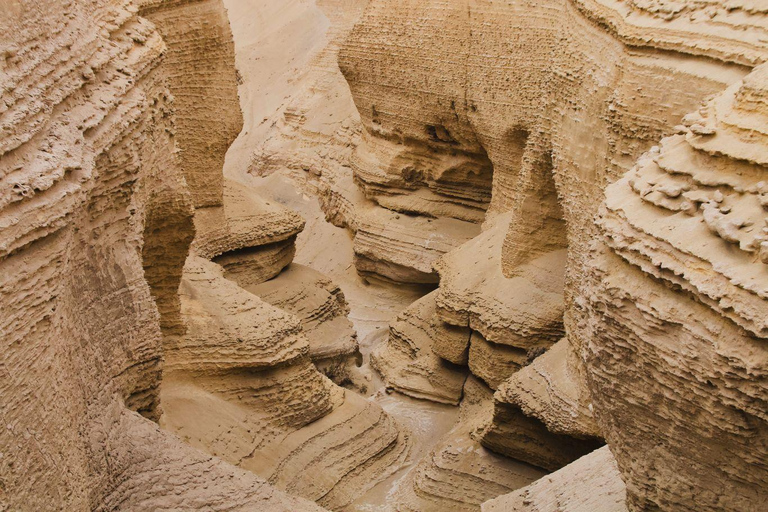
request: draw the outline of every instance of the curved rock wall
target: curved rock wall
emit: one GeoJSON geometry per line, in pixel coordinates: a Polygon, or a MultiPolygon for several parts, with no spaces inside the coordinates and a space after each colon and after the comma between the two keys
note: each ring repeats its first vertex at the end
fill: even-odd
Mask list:
{"type": "MultiPolygon", "coordinates": [[[[766,57],[766,13],[749,2],[720,3],[584,0],[445,2],[371,2],[343,48],[339,58],[365,129],[352,161],[355,178],[384,218],[403,212],[431,221],[417,236],[391,222],[386,227],[390,248],[377,251],[378,261],[358,257],[361,272],[392,277],[393,264],[398,265],[397,281],[426,275],[424,258],[403,258],[403,247],[418,247],[418,237],[425,242],[421,253],[441,278],[435,297],[436,317],[451,326],[476,331],[466,338],[422,343],[406,358],[402,336],[395,331],[379,365],[395,387],[416,396],[434,396],[441,365],[422,354],[430,352],[469,366],[471,372],[499,391],[494,415],[477,435],[482,444],[525,458],[523,445],[504,445],[511,440],[564,434],[588,442],[605,434],[610,444],[623,442],[619,416],[643,414],[607,404],[607,395],[620,402],[623,372],[613,373],[600,344],[603,335],[618,345],[640,319],[614,312],[617,298],[601,309],[593,310],[592,242],[601,232],[594,220],[607,186],[617,180],[658,140],[679,130],[680,120],[708,97],[736,83],[766,57]],[[437,186],[440,174],[458,161],[472,160],[475,172],[462,179],[468,189],[478,193],[485,160],[491,165],[492,187],[481,234],[443,256],[431,255],[431,240],[441,236],[434,223],[448,217],[470,224],[484,218],[457,213],[456,196],[437,186]],[[612,319],[619,333],[605,334],[588,326],[597,312],[612,319]],[[525,366],[565,335],[556,355],[537,365],[525,366]],[[538,434],[523,431],[527,421],[540,426],[538,434]],[[597,362],[608,367],[592,376],[591,365],[597,362]],[[595,424],[600,404],[606,405],[605,416],[595,424]],[[403,272],[403,259],[418,274],[403,272]]],[[[762,192],[754,182],[750,206],[713,203],[680,183],[683,170],[669,163],[669,177],[632,182],[637,197],[673,212],[700,210],[697,232],[713,232],[759,261],[762,253],[762,210],[755,206],[762,192]]],[[[622,232],[621,241],[632,249],[613,249],[636,265],[661,267],[657,273],[682,288],[743,329],[755,328],[742,317],[765,309],[755,271],[715,279],[706,269],[689,284],[671,274],[692,273],[690,258],[661,259],[668,250],[652,241],[630,241],[622,232]],[[728,278],[760,298],[728,291],[728,278]],[[635,251],[648,251],[647,262],[636,263],[635,251]]],[[[636,433],[636,445],[616,453],[619,469],[629,477],[628,503],[636,508],[674,505],[664,489],[674,483],[655,483],[651,468],[657,458],[637,456],[649,438],[636,433]]],[[[744,93],[744,142],[721,134],[719,147],[706,142],[713,129],[705,112],[686,118],[690,130],[705,141],[692,143],[702,152],[726,152],[761,137],[760,93],[744,93]]],[[[705,497],[705,482],[683,466],[699,456],[681,449],[673,471],[705,497]]],[[[737,364],[754,379],[747,388],[764,391],[757,366],[737,364]]],[[[356,241],[378,237],[376,230],[357,226],[356,241]]],[[[673,387],[698,386],[693,370],[673,387]]],[[[731,157],[760,161],[753,149],[731,157]]],[[[760,475],[743,484],[754,497],[760,475]]],[[[433,317],[422,319],[421,330],[436,330],[433,317]]],[[[763,439],[760,423],[750,426],[752,439],[763,439]]],[[[735,115],[725,108],[722,124],[736,123],[735,115]]],[[[746,263],[729,260],[718,264],[743,269],[746,263]]],[[[663,229],[660,218],[639,229],[663,229]]],[[[626,197],[617,195],[610,207],[619,209],[626,197]]],[[[603,279],[609,279],[616,264],[607,264],[603,279]]],[[[541,452],[531,454],[531,462],[542,464],[541,452]]],[[[410,319],[420,318],[416,305],[409,309],[410,319]]],[[[565,460],[543,464],[552,469],[569,462],[565,460]]],[[[669,222],[664,229],[692,230],[669,222]]],[[[735,470],[726,477],[735,484],[740,478],[735,470]]],[[[744,508],[751,498],[728,504],[744,508]]],[[[651,364],[663,369],[660,353],[651,364]]],[[[659,332],[654,335],[671,340],[675,335],[659,332]]],[[[756,415],[753,395],[747,410],[756,415]]],[[[638,326],[635,337],[648,335],[638,326]]]]}
{"type": "MultiPolygon", "coordinates": [[[[541,2],[435,2],[371,2],[340,54],[340,65],[347,78],[365,129],[353,168],[364,189],[370,173],[396,177],[410,175],[425,162],[420,153],[464,158],[465,154],[484,154],[493,166],[492,195],[484,234],[457,248],[441,258],[431,240],[457,240],[453,232],[434,227],[446,219],[434,211],[426,213],[439,219],[411,222],[406,230],[393,221],[380,228],[358,226],[356,238],[357,263],[364,275],[380,274],[394,279],[423,281],[431,265],[442,277],[437,299],[438,316],[451,325],[474,329],[495,350],[552,346],[565,332],[579,329],[572,315],[578,305],[590,240],[597,234],[593,220],[605,186],[623,174],[637,158],[705,97],[740,79],[748,70],[736,56],[741,39],[723,39],[721,50],[708,52],[680,42],[677,53],[654,50],[655,40],[668,32],[654,26],[645,27],[646,46],[631,45],[600,19],[613,7],[560,0],[541,2]],[[378,260],[372,260],[362,248],[383,232],[390,243],[374,245],[378,260]],[[552,277],[565,272],[565,280],[560,291],[552,277]],[[549,305],[546,311],[526,305],[525,300],[549,305]],[[537,300],[520,286],[550,297],[537,300]],[[388,163],[393,150],[402,152],[395,165],[388,163]],[[554,256],[568,247],[564,264],[554,256]],[[377,147],[388,144],[402,149],[379,151],[377,147]],[[443,136],[435,137],[431,127],[439,127],[443,136]]],[[[525,359],[521,354],[516,367],[490,377],[496,385],[520,367],[525,359]]],[[[380,205],[377,217],[394,216],[394,207],[373,197],[380,205]]],[[[715,37],[693,25],[689,33],[703,41],[715,37]]],[[[752,40],[751,52],[761,52],[762,44],[752,40]]],[[[759,26],[757,14],[747,23],[759,26]]]]}
{"type": "MultiPolygon", "coordinates": [[[[129,1],[53,2],[16,1],[3,4],[0,19],[2,58],[1,159],[0,248],[0,323],[3,371],[0,380],[3,419],[0,508],[12,510],[125,510],[215,506],[222,510],[242,510],[265,506],[278,510],[317,509],[314,505],[282,495],[252,475],[194,450],[133,411],[152,419],[159,417],[158,394],[162,368],[161,313],[167,329],[179,329],[178,304],[171,296],[181,277],[181,269],[192,234],[192,203],[176,152],[176,141],[188,136],[183,129],[177,132],[167,63],[161,62],[168,48],[153,24],[137,15],[138,7],[129,1]]],[[[191,55],[193,66],[206,59],[204,50],[191,55]]],[[[168,3],[167,8],[183,7],[184,2],[168,3]]]]}
{"type": "Polygon", "coordinates": [[[241,130],[243,123],[237,91],[237,80],[234,62],[234,48],[227,13],[221,0],[138,0],[141,15],[154,23],[168,47],[166,63],[169,88],[174,97],[177,144],[179,163],[190,191],[195,208],[221,205],[223,200],[222,170],[226,152],[241,130]]]}
{"type": "Polygon", "coordinates": [[[768,295],[768,134],[767,11],[753,0],[721,2],[664,0],[397,0],[326,0],[331,25],[325,50],[319,50],[279,123],[249,117],[243,144],[265,135],[248,169],[262,175],[282,166],[310,172],[307,189],[319,194],[330,220],[353,229],[356,270],[368,279],[423,285],[433,290],[400,314],[373,360],[391,390],[461,406],[460,421],[417,462],[410,460],[412,437],[382,407],[329,380],[352,385],[360,353],[341,290],[321,273],[291,264],[304,219],[222,174],[225,153],[241,127],[232,37],[220,0],[100,0],[36,2],[13,0],[0,6],[0,396],[0,510],[136,510],[140,509],[317,510],[315,504],[282,494],[275,486],[338,510],[409,462],[415,466],[389,495],[405,510],[477,510],[486,499],[486,510],[761,510],[768,486],[766,310],[768,295]],[[358,111],[354,112],[334,62],[337,56],[358,111]]]}
{"type": "Polygon", "coordinates": [[[768,176],[765,135],[768,76],[764,65],[684,119],[680,134],[667,138],[639,159],[637,166],[606,191],[606,202],[597,221],[604,235],[594,258],[584,353],[598,422],[612,448],[627,484],[628,502],[632,510],[759,510],[765,504],[768,469],[765,465],[768,436],[765,395],[768,388],[768,352],[765,347],[768,276],[765,254],[768,219],[764,190],[768,176]]]}

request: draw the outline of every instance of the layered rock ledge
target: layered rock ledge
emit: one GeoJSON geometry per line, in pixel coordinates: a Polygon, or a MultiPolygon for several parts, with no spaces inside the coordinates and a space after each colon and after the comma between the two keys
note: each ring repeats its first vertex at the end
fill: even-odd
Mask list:
{"type": "Polygon", "coordinates": [[[763,257],[767,207],[762,199],[766,176],[766,71],[763,65],[685,119],[679,134],[664,140],[639,160],[637,166],[606,191],[606,200],[598,222],[604,235],[596,250],[592,276],[595,280],[590,298],[589,339],[582,344],[589,371],[588,378],[599,422],[626,482],[629,509],[730,510],[758,510],[765,499],[768,474],[761,459],[768,433],[765,398],[768,384],[765,317],[768,294],[768,268],[763,257]],[[645,411],[637,404],[656,400],[659,405],[645,411]],[[651,444],[659,449],[643,450],[651,444]]]}

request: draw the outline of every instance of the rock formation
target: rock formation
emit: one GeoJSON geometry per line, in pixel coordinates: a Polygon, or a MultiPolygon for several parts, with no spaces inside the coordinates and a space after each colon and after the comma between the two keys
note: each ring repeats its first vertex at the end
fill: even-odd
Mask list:
{"type": "Polygon", "coordinates": [[[491,498],[525,486],[543,476],[546,472],[529,464],[492,453],[478,444],[473,435],[483,417],[488,415],[492,406],[492,391],[475,377],[469,377],[465,383],[459,418],[453,429],[441,438],[433,450],[420,460],[416,466],[403,480],[394,493],[395,510],[427,512],[446,510],[469,511],[478,510],[481,503],[491,498]]]}
{"type": "MultiPolygon", "coordinates": [[[[264,477],[274,485],[332,508],[340,508],[399,468],[409,452],[409,436],[379,406],[339,387],[319,372],[313,361],[337,381],[346,383],[358,361],[357,339],[346,318],[345,302],[333,283],[317,273],[304,281],[296,271],[281,272],[290,265],[295,253],[295,242],[305,223],[297,213],[266,199],[244,184],[224,179],[218,168],[214,168],[213,189],[221,191],[218,199],[199,204],[194,213],[195,236],[179,290],[183,331],[168,334],[164,345],[166,365],[162,394],[164,414],[160,424],[196,447],[264,477]]],[[[196,162],[195,153],[209,153],[217,149],[198,144],[186,147],[189,160],[196,162]]],[[[235,76],[217,88],[236,88],[235,76]]]]}
{"type": "Polygon", "coordinates": [[[470,335],[470,329],[455,328],[440,321],[436,316],[435,291],[412,303],[390,326],[389,339],[372,358],[373,364],[390,386],[398,391],[416,398],[424,398],[438,402],[458,405],[462,397],[462,391],[467,373],[460,365],[466,362],[466,353],[463,360],[452,362],[435,354],[433,348],[440,343],[451,346],[467,342],[470,335]]]}
{"type": "Polygon", "coordinates": [[[236,86],[236,71],[233,65],[234,48],[226,10],[220,0],[171,1],[167,0],[137,0],[141,15],[153,22],[169,48],[166,58],[166,64],[169,87],[174,97],[178,157],[182,172],[189,188],[195,208],[222,206],[222,183],[219,170],[223,168],[225,153],[243,126],[236,86]],[[205,54],[204,66],[198,56],[201,52],[205,54]]]}
{"type": "Polygon", "coordinates": [[[482,506],[482,512],[522,511],[539,512],[553,512],[563,510],[574,512],[626,512],[626,489],[612,455],[608,447],[602,447],[544,478],[538,480],[529,486],[512,493],[485,502],[482,506]]]}
{"type": "MultiPolygon", "coordinates": [[[[155,26],[136,14],[139,7],[131,2],[12,2],[2,6],[2,101],[0,150],[3,199],[0,209],[0,280],[0,329],[3,346],[2,409],[3,422],[0,508],[11,510],[123,510],[215,507],[220,510],[244,510],[264,506],[279,510],[317,510],[313,504],[281,494],[255,476],[195,450],[151,422],[160,416],[158,401],[162,367],[162,334],[179,328],[179,300],[175,292],[192,235],[192,198],[186,187],[175,142],[189,135],[175,130],[170,71],[162,56],[170,52],[155,26]]],[[[199,68],[211,56],[201,47],[191,57],[199,68]]],[[[179,33],[176,41],[191,41],[189,33],[179,33]]],[[[167,7],[183,9],[185,1],[167,7]]]]}
{"type": "MultiPolygon", "coordinates": [[[[598,344],[590,325],[596,313],[583,312],[592,294],[586,283],[594,256],[590,244],[599,234],[593,219],[606,186],[628,171],[638,157],[662,137],[674,133],[684,115],[698,107],[702,99],[739,81],[765,54],[765,13],[744,2],[726,6],[667,2],[654,3],[581,1],[515,2],[371,2],[353,30],[341,54],[339,63],[348,81],[365,130],[351,161],[356,180],[381,211],[419,216],[427,220],[450,218],[463,222],[483,222],[481,234],[441,257],[428,256],[441,279],[435,297],[437,319],[457,329],[470,329],[470,336],[445,339],[439,334],[406,357],[397,323],[378,363],[388,384],[413,396],[436,397],[433,389],[445,360],[463,365],[496,390],[496,407],[476,436],[484,446],[552,470],[597,447],[605,429],[595,421],[590,362],[581,358],[586,343],[598,344]],[[461,202],[440,180],[457,168],[474,170],[461,200],[481,197],[483,175],[491,177],[491,196],[487,204],[461,202]],[[540,355],[560,339],[555,352],[540,355]]],[[[705,224],[758,255],[762,238],[756,238],[761,212],[729,218],[713,204],[704,207],[705,224]]],[[[687,191],[667,179],[635,184],[638,196],[666,204],[687,191]]],[[[402,267],[389,250],[380,250],[377,264],[358,258],[362,274],[379,273],[390,279],[392,266],[402,267]]],[[[412,313],[412,331],[435,332],[435,318],[412,313]]],[[[382,230],[390,240],[412,240],[413,233],[392,223],[382,230]]],[[[713,128],[691,115],[686,122],[703,137],[713,128]]],[[[418,283],[423,281],[422,259],[408,258],[418,283]]],[[[629,506],[648,507],[629,486],[629,506]]],[[[698,191],[681,208],[707,203],[698,191]]],[[[723,315],[731,318],[737,305],[729,296],[723,315]]],[[[599,386],[615,386],[620,377],[612,372],[599,386]]],[[[661,266],[655,249],[648,259],[661,266]]],[[[762,299],[749,307],[764,311],[762,299]]],[[[399,270],[398,279],[415,277],[399,270]]],[[[367,237],[358,227],[356,239],[367,237]]],[[[421,231],[425,243],[433,235],[421,231]]],[[[761,123],[752,116],[752,130],[761,123]]],[[[637,443],[630,453],[643,450],[637,443]]],[[[709,146],[704,151],[725,151],[709,146]]]]}
{"type": "Polygon", "coordinates": [[[768,324],[768,9],[756,0],[285,0],[277,3],[230,0],[12,0],[0,6],[0,368],[0,510],[305,510],[500,511],[758,511],[768,498],[768,324]]]}
{"type": "Polygon", "coordinates": [[[359,364],[361,356],[358,347],[357,336],[347,316],[350,310],[343,293],[339,287],[322,274],[308,267],[294,263],[276,278],[253,286],[244,286],[247,290],[274,306],[294,314],[301,320],[302,327],[309,341],[309,354],[314,365],[338,384],[353,383],[353,368],[359,364]]]}
{"type": "Polygon", "coordinates": [[[606,190],[606,200],[598,221],[602,235],[591,270],[592,293],[587,311],[589,328],[582,349],[589,369],[588,378],[600,426],[612,448],[627,486],[628,506],[634,510],[759,510],[767,497],[765,455],[768,426],[765,410],[768,357],[765,350],[768,273],[766,265],[766,204],[764,193],[766,171],[767,68],[763,65],[684,119],[679,134],[666,138],[644,155],[627,175],[606,190]],[[655,404],[649,411],[637,405],[650,402],[655,404]]]}

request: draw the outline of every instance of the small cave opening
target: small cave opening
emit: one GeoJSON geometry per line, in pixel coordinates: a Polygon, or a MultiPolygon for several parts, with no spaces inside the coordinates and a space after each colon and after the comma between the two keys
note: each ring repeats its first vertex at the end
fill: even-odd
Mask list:
{"type": "Polygon", "coordinates": [[[452,145],[459,145],[459,141],[457,141],[446,127],[442,125],[426,125],[426,130],[429,137],[432,142],[434,142],[452,145]]]}
{"type": "Polygon", "coordinates": [[[451,201],[462,207],[476,210],[475,221],[480,223],[485,217],[485,213],[491,204],[494,169],[493,165],[483,149],[480,153],[472,154],[453,162],[439,174],[432,185],[433,190],[451,198],[451,201]]]}

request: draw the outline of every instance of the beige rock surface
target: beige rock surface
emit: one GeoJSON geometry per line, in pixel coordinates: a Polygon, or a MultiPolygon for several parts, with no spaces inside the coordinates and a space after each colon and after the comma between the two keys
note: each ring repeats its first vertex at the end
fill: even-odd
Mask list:
{"type": "MultiPolygon", "coordinates": [[[[582,344],[590,340],[581,312],[590,295],[585,279],[593,257],[589,247],[599,232],[592,220],[602,199],[602,189],[632,167],[637,158],[662,137],[673,133],[681,118],[707,97],[740,80],[764,54],[765,12],[750,3],[720,4],[671,2],[395,2],[371,2],[339,55],[365,130],[354,156],[356,177],[375,199],[389,186],[392,194],[401,195],[408,178],[429,190],[432,161],[442,156],[486,155],[493,167],[492,194],[482,235],[443,257],[437,266],[441,279],[436,302],[441,319],[457,326],[469,326],[483,336],[469,352],[469,369],[496,386],[524,365],[500,354],[491,343],[515,344],[532,336],[525,323],[505,320],[516,313],[526,321],[543,312],[526,288],[513,292],[513,282],[529,273],[533,263],[563,250],[562,321],[559,333],[552,330],[547,346],[567,335],[566,365],[557,371],[579,390],[551,388],[531,402],[524,417],[558,431],[563,417],[548,405],[587,395],[585,376],[590,376],[580,359],[582,344]],[[518,300],[519,308],[496,306],[518,300]]],[[[707,223],[733,241],[756,248],[755,235],[744,232],[754,220],[738,218],[735,225],[710,208],[707,223]]],[[[584,416],[567,426],[575,431],[595,431],[584,416]]],[[[404,201],[388,199],[379,205],[401,210],[404,201]]],[[[539,385],[525,378],[524,393],[532,393],[539,385]]],[[[692,119],[698,133],[705,135],[709,127],[692,119]]],[[[577,416],[590,402],[580,402],[570,411],[577,416]]],[[[760,121],[753,121],[751,137],[758,137],[760,121]]],[[[413,207],[414,212],[427,213],[426,207],[413,207]]],[[[731,137],[718,151],[735,142],[731,137]]],[[[461,354],[460,344],[451,352],[461,354]]]]}
{"type": "Polygon", "coordinates": [[[528,366],[517,372],[501,384],[494,396],[493,414],[477,434],[482,445],[496,452],[554,471],[601,446],[600,433],[589,408],[580,395],[580,387],[570,372],[566,359],[570,351],[565,337],[528,366]]]}
{"type": "Polygon", "coordinates": [[[372,356],[372,364],[381,374],[388,386],[402,393],[417,398],[423,398],[442,403],[456,405],[460,402],[467,373],[465,368],[456,365],[435,355],[432,349],[437,340],[446,339],[467,339],[471,332],[467,329],[455,328],[442,322],[436,316],[435,291],[419,299],[402,312],[394,322],[390,324],[388,340],[372,356]]]}
{"type": "Polygon", "coordinates": [[[309,355],[316,367],[338,384],[359,381],[359,377],[351,374],[351,367],[359,366],[362,358],[358,348],[357,335],[348,317],[350,309],[343,293],[337,285],[325,276],[309,267],[293,263],[276,278],[257,285],[244,287],[250,292],[258,296],[271,305],[292,313],[300,319],[303,330],[309,341],[309,355]]]}
{"type": "MultiPolygon", "coordinates": [[[[220,510],[318,510],[313,504],[281,494],[260,479],[189,447],[151,422],[159,416],[158,395],[162,366],[162,334],[179,329],[179,302],[175,292],[192,235],[192,203],[176,152],[176,141],[189,135],[182,128],[176,138],[169,66],[161,57],[170,51],[153,24],[137,15],[137,6],[130,2],[52,2],[4,2],[0,22],[2,54],[2,94],[0,160],[3,199],[0,203],[0,328],[2,344],[2,414],[3,421],[0,508],[7,510],[111,510],[216,508],[220,510]]],[[[205,68],[206,59],[222,56],[207,54],[205,44],[192,55],[194,65],[205,68]]],[[[176,41],[193,41],[180,23],[176,41]]],[[[210,102],[224,113],[228,105],[210,102]]],[[[185,8],[184,1],[167,7],[185,8]]]]}
{"type": "Polygon", "coordinates": [[[766,310],[768,295],[768,101],[768,9],[757,0],[284,0],[98,0],[34,2],[13,0],[0,5],[0,245],[0,510],[388,510],[730,510],[761,511],[768,493],[766,310]]]}
{"type": "Polygon", "coordinates": [[[728,510],[758,510],[765,505],[767,472],[764,463],[768,424],[765,417],[766,379],[765,321],[768,275],[762,255],[767,215],[761,196],[765,178],[766,74],[763,65],[685,118],[680,134],[662,140],[660,145],[639,159],[637,166],[606,191],[606,200],[598,222],[604,234],[595,254],[588,337],[582,345],[598,420],[626,481],[629,509],[728,510]],[[637,405],[653,400],[655,406],[642,412],[637,405]]]}
{"type": "Polygon", "coordinates": [[[481,446],[474,438],[473,432],[478,426],[478,419],[490,414],[492,406],[492,391],[480,381],[470,376],[465,384],[459,419],[453,429],[440,438],[433,450],[421,459],[417,465],[404,478],[393,492],[393,509],[407,511],[438,511],[443,510],[474,511],[479,510],[480,504],[489,499],[523,487],[545,475],[545,471],[525,463],[495,454],[481,446]]]}
{"type": "Polygon", "coordinates": [[[505,214],[497,217],[483,233],[443,258],[436,266],[442,278],[436,297],[438,318],[452,325],[469,327],[473,332],[472,338],[467,340],[469,347],[468,363],[471,370],[495,390],[502,382],[528,363],[536,354],[550,346],[563,336],[564,286],[563,280],[566,252],[562,249],[544,254],[518,268],[514,277],[506,278],[502,273],[502,245],[510,226],[511,214],[505,214]]]}
{"type": "Polygon", "coordinates": [[[366,6],[368,0],[289,0],[281,3],[226,0],[237,42],[237,65],[243,79],[240,89],[241,103],[246,119],[244,128],[227,157],[224,174],[233,179],[246,180],[243,169],[258,177],[288,170],[303,191],[311,193],[324,202],[326,215],[334,224],[354,227],[357,207],[367,202],[362,192],[352,182],[349,160],[362,130],[347,84],[337,65],[338,50],[366,6]]]}
{"type": "Polygon", "coordinates": [[[280,488],[338,510],[402,466],[410,453],[409,435],[378,404],[337,386],[318,371],[311,358],[313,351],[321,366],[345,381],[349,363],[355,364],[357,347],[336,288],[329,280],[316,272],[292,287],[284,285],[298,279],[295,270],[267,282],[292,260],[292,253],[278,264],[263,255],[282,238],[292,245],[304,224],[297,214],[231,182],[225,184],[224,207],[196,210],[196,226],[212,227],[192,250],[204,250],[212,261],[192,253],[187,260],[180,289],[181,315],[186,324],[186,333],[166,339],[166,372],[161,393],[165,411],[161,424],[198,448],[263,477],[280,488]],[[321,339],[322,329],[334,328],[333,317],[341,318],[348,339],[321,339]],[[257,297],[259,291],[279,305],[280,309],[257,297]],[[330,319],[321,318],[326,308],[330,319]],[[315,295],[299,303],[306,294],[315,295]],[[288,311],[302,314],[301,320],[288,311]],[[211,221],[223,217],[222,223],[211,221]]]}
{"type": "Polygon", "coordinates": [[[518,491],[485,502],[482,506],[482,512],[504,512],[521,511],[554,512],[566,510],[570,512],[623,512],[627,510],[625,502],[626,490],[614,458],[608,447],[603,447],[582,458],[518,491]]]}
{"type": "Polygon", "coordinates": [[[327,373],[345,384],[358,360],[357,347],[342,294],[331,281],[315,271],[283,271],[293,261],[296,240],[305,223],[298,214],[239,181],[220,178],[223,192],[222,205],[196,208],[194,220],[196,233],[179,292],[186,332],[166,338],[166,372],[162,392],[165,413],[161,424],[194,446],[268,479],[272,484],[337,510],[398,469],[410,452],[409,436],[380,406],[336,385],[319,372],[312,359],[327,373]],[[253,293],[271,298],[276,308],[253,293]]]}
{"type": "Polygon", "coordinates": [[[221,0],[174,1],[170,0],[136,0],[141,14],[155,24],[167,46],[166,63],[169,88],[174,97],[178,158],[195,207],[221,206],[223,193],[221,175],[225,154],[244,125],[239,107],[236,72],[233,65],[234,48],[227,12],[221,0]],[[206,54],[205,65],[201,65],[196,53],[206,54]]]}
{"type": "Polygon", "coordinates": [[[577,377],[573,372],[574,365],[567,362],[568,357],[573,357],[573,352],[568,349],[568,340],[563,338],[530,364],[502,383],[493,397],[497,405],[506,404],[520,408],[525,415],[537,418],[544,422],[550,432],[580,437],[599,437],[599,429],[594,421],[588,394],[584,393],[575,380],[577,377]]]}
{"type": "MultiPolygon", "coordinates": [[[[196,237],[192,247],[201,258],[212,259],[238,251],[264,247],[269,248],[282,244],[290,246],[296,236],[304,228],[304,221],[297,213],[277,204],[272,203],[259,196],[257,192],[238,183],[223,179],[224,197],[224,206],[196,209],[195,214],[196,237]]],[[[290,256],[282,267],[275,266],[269,258],[265,259],[265,266],[269,267],[273,277],[292,260],[294,250],[290,249],[290,256]]],[[[257,271],[259,264],[255,263],[253,271],[257,271]]]]}
{"type": "Polygon", "coordinates": [[[401,214],[381,208],[358,208],[359,215],[356,220],[356,232],[354,241],[355,265],[361,275],[397,283],[438,284],[439,278],[434,269],[434,265],[439,257],[456,248],[479,233],[479,226],[452,218],[439,218],[435,219],[401,214]]]}

